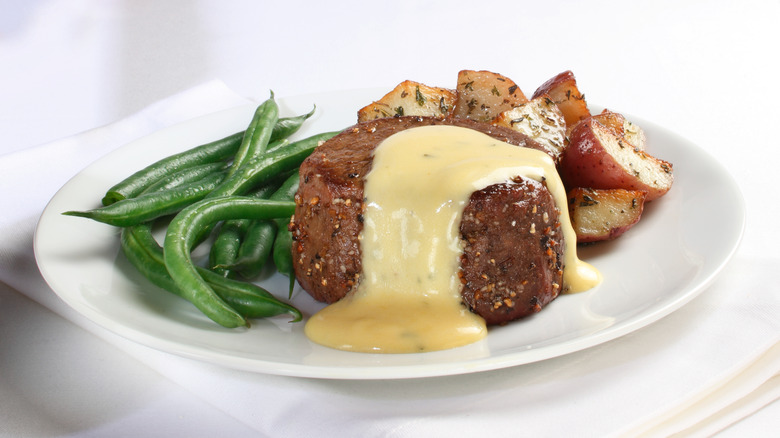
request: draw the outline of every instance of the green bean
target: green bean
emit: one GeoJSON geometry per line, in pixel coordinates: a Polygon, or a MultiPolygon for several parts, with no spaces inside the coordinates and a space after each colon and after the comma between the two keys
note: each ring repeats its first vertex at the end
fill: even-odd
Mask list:
{"type": "Polygon", "coordinates": [[[231,167],[228,174],[232,175],[248,161],[263,154],[267,148],[270,139],[275,125],[278,120],[278,115],[279,109],[271,92],[271,97],[258,106],[250,123],[244,134],[241,144],[236,153],[231,167]]]}
{"type": "Polygon", "coordinates": [[[277,140],[273,142],[269,143],[266,153],[269,153],[274,152],[282,148],[286,147],[290,144],[290,140],[288,138],[284,138],[286,139],[277,140]]]}
{"type": "MultiPolygon", "coordinates": [[[[239,249],[237,259],[230,269],[237,271],[245,278],[255,278],[261,271],[266,261],[271,254],[275,239],[278,233],[278,228],[287,226],[288,219],[283,218],[278,220],[253,221],[249,226],[239,249]]],[[[297,190],[299,179],[299,173],[296,169],[269,198],[270,200],[292,201],[297,190]]]]}
{"type": "MultiPolygon", "coordinates": [[[[288,228],[290,218],[283,218],[275,219],[277,226],[277,232],[273,243],[272,258],[278,272],[289,277],[288,297],[292,296],[295,280],[292,250],[292,235],[288,228]]],[[[299,186],[299,172],[295,172],[270,199],[292,201],[299,186]]]]}
{"type": "Polygon", "coordinates": [[[221,161],[234,155],[241,143],[243,132],[239,132],[226,137],[164,158],[134,173],[109,189],[102,200],[102,205],[109,205],[120,200],[135,197],[150,185],[164,176],[181,169],[207,163],[221,161]]]}
{"type": "MultiPolygon", "coordinates": [[[[247,237],[246,236],[250,226],[254,221],[246,219],[236,219],[234,220],[224,221],[210,249],[209,256],[209,266],[211,270],[225,277],[234,277],[234,265],[240,253],[240,247],[247,237]]],[[[259,199],[268,199],[273,193],[277,191],[281,184],[281,178],[277,177],[271,182],[248,194],[250,196],[259,199]]],[[[249,236],[250,240],[254,236],[249,236]]]]}
{"type": "Polygon", "coordinates": [[[208,265],[211,270],[220,275],[227,278],[234,278],[235,274],[231,268],[237,259],[240,246],[243,240],[250,222],[245,220],[230,220],[223,223],[220,227],[216,237],[210,249],[208,265]]]}
{"type": "Polygon", "coordinates": [[[264,183],[274,176],[283,172],[295,170],[307,156],[322,142],[334,136],[339,132],[329,132],[316,135],[300,140],[251,160],[231,175],[209,194],[208,197],[215,197],[237,195],[242,195],[256,185],[264,183]]]}
{"type": "Polygon", "coordinates": [[[316,106],[308,113],[293,117],[280,118],[275,125],[269,141],[273,143],[273,142],[285,139],[298,131],[306,120],[312,116],[316,110],[316,106]]]}
{"type": "Polygon", "coordinates": [[[165,265],[174,282],[186,295],[187,299],[213,320],[226,327],[236,327],[248,324],[245,319],[222,300],[200,274],[193,263],[190,252],[200,231],[208,225],[222,220],[248,218],[253,219],[270,219],[292,215],[295,207],[294,202],[288,202],[253,199],[245,196],[225,196],[227,197],[208,198],[188,206],[173,218],[168,227],[163,245],[165,265]]]}
{"type": "MultiPolygon", "coordinates": [[[[144,191],[148,186],[166,175],[179,170],[196,165],[220,161],[235,155],[243,140],[246,131],[241,131],[218,140],[204,144],[164,158],[134,173],[108,189],[101,201],[103,205],[109,205],[120,200],[135,197],[144,191]]],[[[286,118],[280,118],[273,127],[268,146],[269,150],[286,143],[286,137],[297,131],[306,119],[313,115],[314,109],[309,113],[298,116],[286,118]]]]}
{"type": "Polygon", "coordinates": [[[216,162],[185,168],[163,177],[147,187],[141,194],[151,193],[174,188],[200,180],[213,173],[226,169],[227,162],[216,162]]]}
{"type": "Polygon", "coordinates": [[[270,220],[260,220],[258,221],[252,221],[247,230],[238,252],[236,259],[229,269],[237,272],[243,277],[247,279],[251,279],[256,277],[260,274],[271,254],[273,242],[277,232],[276,223],[270,220]]]}
{"type": "Polygon", "coordinates": [[[119,227],[125,227],[134,225],[163,216],[172,214],[191,204],[204,198],[224,180],[225,172],[219,172],[211,174],[199,181],[172,189],[145,194],[134,198],[125,199],[97,209],[82,211],[68,211],[62,214],[67,215],[89,218],[100,222],[119,227]]]}
{"type": "Polygon", "coordinates": [[[285,226],[278,226],[276,235],[273,246],[272,257],[275,265],[278,272],[288,277],[288,297],[291,297],[293,291],[296,278],[295,277],[292,250],[292,234],[287,227],[285,222],[285,226]]]}
{"type": "Polygon", "coordinates": [[[295,195],[298,190],[299,186],[300,174],[298,169],[297,169],[291,173],[278,188],[270,195],[269,199],[283,201],[293,201],[295,195]]]}
{"type": "MultiPolygon", "coordinates": [[[[293,316],[292,323],[302,320],[302,313],[292,305],[280,301],[266,290],[254,284],[226,279],[216,275],[204,268],[197,267],[198,272],[214,289],[218,296],[227,304],[243,316],[250,319],[268,317],[288,313],[293,316]]],[[[150,222],[122,229],[121,236],[121,247],[124,254],[134,267],[153,284],[178,296],[186,298],[187,296],[173,281],[164,264],[163,250],[152,235],[150,222]]]]}
{"type": "Polygon", "coordinates": [[[269,181],[264,184],[257,187],[246,194],[246,196],[258,199],[268,199],[280,188],[284,181],[288,178],[290,174],[289,172],[285,172],[280,174],[273,178],[269,181]]]}

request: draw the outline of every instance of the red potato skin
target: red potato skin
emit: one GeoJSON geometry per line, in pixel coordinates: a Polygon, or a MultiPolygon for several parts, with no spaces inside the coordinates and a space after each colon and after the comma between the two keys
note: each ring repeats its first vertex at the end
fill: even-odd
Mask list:
{"type": "Polygon", "coordinates": [[[623,234],[639,222],[642,214],[647,194],[643,191],[636,191],[620,189],[606,189],[574,188],[567,192],[569,215],[579,244],[613,240],[623,234]]]}
{"type": "Polygon", "coordinates": [[[672,183],[672,164],[656,158],[621,141],[612,130],[592,119],[587,119],[577,124],[570,134],[570,143],[564,152],[558,168],[561,177],[567,189],[582,187],[598,189],[621,189],[646,191],[648,202],[663,196],[670,188],[672,183]],[[613,153],[622,155],[623,160],[638,165],[633,170],[622,165],[604,144],[608,142],[613,145],[613,153]]]}
{"type": "Polygon", "coordinates": [[[578,89],[575,76],[571,71],[567,70],[553,77],[538,87],[535,91],[532,98],[536,98],[546,94],[555,102],[563,114],[566,123],[568,127],[572,127],[578,122],[591,116],[583,93],[578,89]]]}

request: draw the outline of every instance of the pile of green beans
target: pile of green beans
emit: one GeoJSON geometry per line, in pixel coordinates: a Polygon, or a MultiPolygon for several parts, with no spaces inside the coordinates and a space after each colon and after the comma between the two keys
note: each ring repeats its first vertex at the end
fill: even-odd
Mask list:
{"type": "Polygon", "coordinates": [[[120,239],[122,253],[139,272],[153,284],[187,300],[216,323],[229,328],[248,326],[248,320],[286,314],[295,322],[302,320],[301,311],[253,283],[237,280],[238,275],[249,281],[260,275],[267,261],[273,260],[277,271],[290,277],[289,299],[294,282],[292,267],[291,236],[287,226],[295,207],[293,198],[298,186],[298,166],[322,142],[334,136],[339,132],[327,132],[295,141],[289,140],[315,112],[280,119],[278,106],[272,95],[258,106],[246,130],[164,158],[136,172],[108,189],[101,201],[102,206],[87,211],[67,211],[62,214],[87,218],[121,228],[120,239]],[[208,266],[197,265],[191,255],[194,247],[204,242],[213,230],[218,230],[211,244],[208,266]],[[162,247],[152,234],[152,226],[167,226],[162,247]]]}

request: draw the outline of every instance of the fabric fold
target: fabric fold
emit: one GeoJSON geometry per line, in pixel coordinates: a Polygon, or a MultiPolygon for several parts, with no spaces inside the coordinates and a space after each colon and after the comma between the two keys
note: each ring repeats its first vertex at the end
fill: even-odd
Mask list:
{"type": "Polygon", "coordinates": [[[650,437],[661,436],[672,436],[676,434],[683,436],[711,436],[780,398],[780,338],[755,357],[749,358],[742,367],[738,367],[732,374],[726,376],[709,388],[703,388],[695,393],[692,397],[676,406],[672,406],[664,413],[656,415],[655,420],[631,430],[625,435],[650,437]]]}

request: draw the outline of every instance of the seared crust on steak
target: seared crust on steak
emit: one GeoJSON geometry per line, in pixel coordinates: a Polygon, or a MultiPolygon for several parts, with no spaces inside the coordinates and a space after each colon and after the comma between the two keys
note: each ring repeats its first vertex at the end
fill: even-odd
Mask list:
{"type": "Polygon", "coordinates": [[[484,318],[487,324],[499,324],[520,318],[539,311],[559,294],[562,286],[562,276],[563,244],[558,212],[554,199],[543,183],[525,178],[518,178],[513,183],[496,184],[474,193],[464,210],[460,226],[461,239],[465,242],[459,274],[463,287],[461,294],[468,307],[484,318]]]}
{"type": "MultiPolygon", "coordinates": [[[[294,241],[293,252],[296,280],[316,300],[330,304],[342,298],[360,281],[361,265],[359,238],[362,228],[364,176],[370,171],[374,149],[386,138],[400,131],[414,127],[432,125],[455,125],[477,130],[507,143],[544,150],[541,146],[523,134],[510,129],[464,119],[440,119],[410,116],[380,119],[358,123],[321,145],[300,166],[300,186],[295,198],[296,210],[290,225],[294,241]]],[[[531,311],[537,311],[558,294],[552,295],[553,283],[560,284],[560,251],[548,255],[546,245],[535,244],[540,250],[528,250],[520,245],[520,238],[509,245],[518,250],[510,266],[534,266],[534,269],[521,269],[519,274],[504,275],[509,281],[526,281],[522,293],[518,287],[506,288],[506,297],[500,295],[504,289],[494,288],[491,294],[478,293],[485,285],[472,278],[481,274],[491,260],[466,252],[461,277],[464,281],[464,302],[491,324],[503,323],[529,313],[525,301],[529,301],[531,311]],[[515,300],[515,305],[510,312],[495,306],[495,301],[506,302],[503,298],[515,300]],[[531,282],[542,289],[531,290],[531,282]],[[519,278],[527,275],[535,278],[519,278]]],[[[556,224],[558,218],[557,209],[545,203],[545,196],[552,198],[542,184],[533,184],[518,178],[518,183],[505,185],[505,191],[519,200],[543,204],[549,220],[556,224]]],[[[481,228],[461,234],[465,241],[502,240],[505,230],[488,225],[486,229],[481,228]]],[[[540,208],[537,216],[530,215],[524,210],[512,211],[518,227],[530,227],[530,222],[543,213],[540,208]]],[[[477,218],[479,193],[487,191],[486,199],[492,195],[491,187],[474,194],[466,210],[477,218]]],[[[497,278],[505,264],[490,274],[497,278]]],[[[495,214],[507,218],[508,212],[495,214]]]]}

